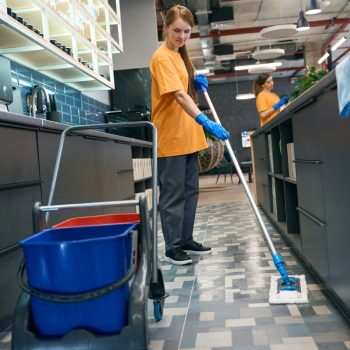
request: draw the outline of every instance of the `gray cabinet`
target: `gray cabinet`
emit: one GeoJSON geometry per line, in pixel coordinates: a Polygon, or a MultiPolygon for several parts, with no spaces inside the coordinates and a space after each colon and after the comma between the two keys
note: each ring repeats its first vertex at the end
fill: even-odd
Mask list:
{"type": "Polygon", "coordinates": [[[39,180],[38,156],[36,140],[36,132],[32,130],[27,130],[10,127],[0,126],[0,162],[1,166],[0,175],[0,186],[8,184],[19,183],[39,180]]]}
{"type": "Polygon", "coordinates": [[[265,210],[270,211],[270,206],[268,186],[268,179],[267,172],[268,166],[267,161],[268,163],[267,151],[266,138],[265,134],[261,134],[255,139],[253,144],[254,150],[254,165],[255,177],[257,196],[259,203],[265,210]]]}
{"type": "Polygon", "coordinates": [[[322,172],[323,162],[321,158],[320,146],[319,131],[320,114],[319,110],[321,101],[313,102],[317,100],[310,100],[310,102],[293,114],[293,131],[295,154],[296,171],[298,182],[298,194],[299,206],[313,215],[323,221],[325,216],[324,211],[323,186],[322,172]]]}
{"type": "Polygon", "coordinates": [[[32,234],[32,207],[34,203],[41,200],[41,195],[40,184],[21,187],[12,187],[4,189],[0,189],[0,221],[1,225],[0,232],[0,257],[2,250],[10,246],[17,244],[18,241],[32,234]]]}
{"type": "MultiPolygon", "coordinates": [[[[268,216],[280,231],[298,251],[305,262],[319,278],[343,312],[350,318],[350,280],[348,269],[350,262],[350,236],[349,232],[350,222],[349,209],[350,187],[348,180],[350,176],[350,118],[341,118],[339,114],[335,76],[334,70],[289,106],[273,121],[265,125],[252,136],[255,152],[255,144],[266,135],[275,135],[272,139],[276,151],[278,138],[275,133],[279,126],[281,141],[282,163],[282,175],[272,171],[267,174],[276,182],[276,202],[284,202],[286,210],[286,228],[278,220],[278,216],[272,215],[262,206],[268,216]],[[296,173],[296,180],[292,181],[285,170],[288,161],[285,157],[285,143],[294,142],[296,173]],[[299,241],[291,239],[288,233],[300,230],[300,234],[292,237],[299,236],[299,241]],[[284,182],[284,188],[277,191],[278,183],[277,179],[284,182]]],[[[257,188],[265,183],[263,174],[256,176],[257,188]]],[[[259,165],[258,160],[254,157],[255,165],[259,165]]]]}
{"type": "Polygon", "coordinates": [[[329,281],[330,286],[350,310],[350,279],[349,275],[350,257],[349,251],[350,243],[350,220],[349,209],[350,187],[349,183],[350,175],[350,118],[341,118],[338,114],[337,93],[336,89],[328,91],[319,98],[319,103],[322,104],[323,113],[319,115],[319,129],[320,147],[322,155],[323,165],[323,180],[325,212],[325,220],[327,224],[327,241],[329,268],[329,272],[330,276],[329,281]]]}
{"type": "Polygon", "coordinates": [[[299,207],[300,221],[300,226],[302,237],[301,236],[302,246],[302,252],[304,257],[307,261],[312,266],[325,282],[329,283],[329,268],[327,246],[327,234],[326,227],[325,223],[312,216],[311,214],[300,208],[299,207]]]}
{"type": "MultiPolygon", "coordinates": [[[[0,331],[8,326],[12,320],[13,312],[19,291],[17,285],[16,275],[22,253],[18,242],[32,234],[32,208],[34,203],[39,201],[47,204],[58,147],[62,127],[51,128],[42,126],[38,119],[14,117],[17,124],[7,120],[5,115],[5,121],[0,120],[0,153],[0,304],[0,331]]],[[[114,135],[90,132],[67,136],[63,152],[53,204],[94,202],[134,198],[134,188],[131,145],[126,138],[121,139],[114,135]]],[[[51,213],[49,226],[71,217],[93,214],[116,212],[115,208],[103,208],[51,213]]],[[[119,208],[120,211],[135,211],[135,207],[129,208],[119,208]]]]}
{"type": "Polygon", "coordinates": [[[35,130],[25,129],[7,126],[0,126],[0,329],[12,321],[12,314],[17,298],[18,293],[17,278],[17,271],[21,256],[21,252],[18,242],[22,239],[32,234],[32,206],[35,201],[41,201],[40,177],[38,159],[37,142],[35,130]]]}
{"type": "Polygon", "coordinates": [[[17,284],[17,271],[22,257],[22,253],[20,249],[16,249],[8,252],[0,256],[0,330],[1,330],[12,322],[13,312],[14,308],[16,304],[19,292],[19,288],[17,284]]]}
{"type": "Polygon", "coordinates": [[[324,281],[329,282],[329,275],[327,245],[327,224],[325,220],[325,212],[324,189],[323,173],[325,165],[323,159],[321,149],[322,140],[320,136],[319,126],[322,110],[326,108],[322,102],[322,99],[311,98],[304,103],[293,115],[292,119],[293,125],[293,133],[295,149],[295,156],[297,180],[298,204],[300,222],[301,240],[302,252],[306,259],[320,275],[324,281]]]}
{"type": "MultiPolygon", "coordinates": [[[[110,140],[94,139],[74,135],[66,137],[59,169],[55,193],[53,200],[53,204],[95,202],[130,198],[133,194],[132,164],[131,155],[131,149],[130,145],[116,143],[110,140]]],[[[40,168],[42,178],[43,202],[47,204],[57,152],[60,135],[39,132],[38,137],[40,168]]],[[[108,211],[101,209],[78,209],[71,213],[54,213],[51,217],[50,225],[63,220],[68,217],[86,215],[98,212],[102,213],[108,211]]]]}

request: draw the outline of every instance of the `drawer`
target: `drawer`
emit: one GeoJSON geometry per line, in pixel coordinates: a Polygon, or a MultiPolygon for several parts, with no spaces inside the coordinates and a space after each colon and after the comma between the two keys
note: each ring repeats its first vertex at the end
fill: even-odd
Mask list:
{"type": "Polygon", "coordinates": [[[41,201],[41,197],[40,184],[17,188],[13,188],[4,190],[0,190],[0,209],[1,207],[0,216],[1,227],[0,244],[0,251],[5,248],[10,246],[16,243],[20,240],[32,234],[32,212],[33,204],[38,201],[41,201]]]}
{"type": "Polygon", "coordinates": [[[297,111],[293,116],[292,122],[293,126],[293,136],[295,152],[295,159],[319,160],[321,156],[320,151],[319,132],[320,114],[317,110],[317,104],[312,103],[308,105],[302,109],[297,111]]]}
{"type": "Polygon", "coordinates": [[[133,170],[131,145],[117,144],[116,142],[112,151],[115,159],[116,161],[117,171],[132,170],[133,170]]]}
{"type": "Polygon", "coordinates": [[[119,173],[116,180],[117,182],[117,193],[115,198],[125,199],[127,198],[134,197],[134,187],[133,172],[131,171],[124,171],[119,173]]]}
{"type": "Polygon", "coordinates": [[[0,131],[1,135],[0,140],[0,162],[1,166],[0,177],[0,186],[3,185],[29,181],[39,180],[39,170],[37,146],[36,132],[34,131],[18,129],[6,127],[0,127],[0,131]]]}
{"type": "Polygon", "coordinates": [[[320,164],[306,163],[296,162],[297,184],[297,188],[299,205],[306,210],[316,217],[322,220],[325,219],[323,186],[322,169],[322,165],[320,164]]]}
{"type": "Polygon", "coordinates": [[[302,252],[305,258],[313,267],[324,280],[325,282],[329,283],[329,267],[327,243],[327,239],[326,224],[322,221],[312,215],[303,208],[298,208],[300,223],[301,238],[302,248],[302,252]]]}

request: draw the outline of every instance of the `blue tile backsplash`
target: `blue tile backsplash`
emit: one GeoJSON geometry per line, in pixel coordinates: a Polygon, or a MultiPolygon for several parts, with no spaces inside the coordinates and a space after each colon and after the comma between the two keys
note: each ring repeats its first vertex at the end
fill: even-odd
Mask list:
{"type": "MultiPolygon", "coordinates": [[[[55,94],[56,100],[57,111],[61,113],[62,117],[62,123],[70,125],[80,125],[97,123],[101,123],[105,122],[103,113],[111,109],[109,105],[102,103],[97,100],[87,96],[69,86],[37,72],[21,65],[15,62],[11,61],[11,74],[14,87],[19,90],[19,94],[16,94],[21,101],[21,114],[29,116],[29,112],[27,104],[27,94],[30,94],[34,86],[39,85],[47,89],[50,94],[55,94]]],[[[38,115],[38,117],[46,117],[38,115]]]]}

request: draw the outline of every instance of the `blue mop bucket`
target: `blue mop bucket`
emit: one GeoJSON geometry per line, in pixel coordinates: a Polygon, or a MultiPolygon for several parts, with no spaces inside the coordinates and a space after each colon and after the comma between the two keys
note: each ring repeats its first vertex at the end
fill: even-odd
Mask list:
{"type": "MultiPolygon", "coordinates": [[[[132,245],[130,231],[134,229],[137,224],[115,224],[111,225],[90,226],[48,229],[19,242],[23,249],[28,283],[30,287],[38,289],[44,292],[60,294],[80,294],[102,288],[116,282],[124,276],[130,267],[132,245]]],[[[127,316],[129,296],[129,288],[127,282],[123,286],[103,296],[87,300],[64,303],[42,299],[32,295],[31,304],[34,323],[39,334],[44,337],[61,336],[76,328],[84,328],[98,334],[118,333],[127,323],[127,316]]]]}

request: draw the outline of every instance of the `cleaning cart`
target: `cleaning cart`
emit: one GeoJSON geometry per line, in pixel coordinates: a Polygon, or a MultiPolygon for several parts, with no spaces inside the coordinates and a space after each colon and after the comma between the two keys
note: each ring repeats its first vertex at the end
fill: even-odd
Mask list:
{"type": "Polygon", "coordinates": [[[158,263],[157,242],[157,131],[152,122],[141,122],[99,124],[69,127],[63,131],[60,139],[47,207],[35,202],[33,210],[34,235],[21,242],[24,252],[26,264],[21,263],[18,275],[19,284],[22,290],[15,312],[12,334],[12,349],[17,350],[28,349],[32,350],[63,349],[91,350],[124,349],[148,349],[148,320],[147,312],[148,298],[153,299],[155,320],[159,321],[163,314],[164,300],[166,296],[161,268],[158,263]],[[143,195],[137,200],[132,200],[52,205],[65,137],[69,133],[77,130],[136,127],[146,126],[152,128],[152,220],[150,220],[146,199],[143,195]],[[86,208],[122,207],[139,206],[139,214],[112,214],[72,218],[58,224],[51,228],[47,229],[50,212],[86,208]],[[61,274],[53,276],[59,263],[63,269],[61,274]],[[114,262],[109,266],[101,265],[104,260],[114,262]],[[103,317],[94,312],[94,307],[102,311],[103,317]],[[24,278],[25,267],[27,271],[27,282],[24,278]]]}

